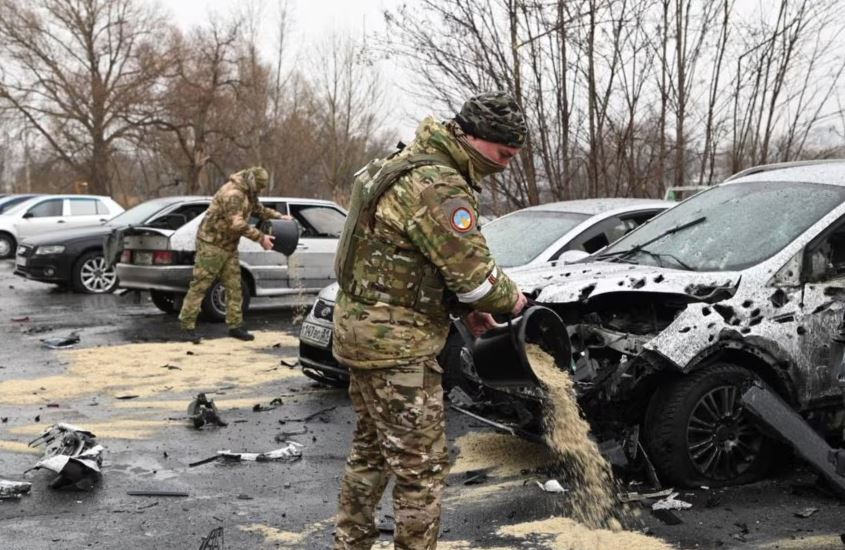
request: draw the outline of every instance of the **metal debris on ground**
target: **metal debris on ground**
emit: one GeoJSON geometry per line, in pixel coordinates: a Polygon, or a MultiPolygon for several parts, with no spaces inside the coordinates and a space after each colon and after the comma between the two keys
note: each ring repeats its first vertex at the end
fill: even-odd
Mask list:
{"type": "Polygon", "coordinates": [[[275,409],[279,406],[283,405],[282,398],[277,397],[270,401],[269,405],[257,404],[252,407],[253,412],[262,412],[271,411],[275,409]]]}
{"type": "Polygon", "coordinates": [[[115,398],[119,400],[128,400],[135,399],[139,397],[139,395],[124,395],[120,396],[116,396],[115,398]]]}
{"type": "Polygon", "coordinates": [[[320,410],[305,417],[301,418],[296,418],[280,419],[279,422],[280,424],[284,424],[288,422],[308,422],[316,417],[321,417],[322,422],[329,422],[328,418],[322,416],[326,413],[330,412],[336,409],[336,406],[332,406],[320,410]]]}
{"type": "Polygon", "coordinates": [[[483,469],[481,470],[470,470],[465,473],[465,479],[463,482],[464,485],[475,485],[485,483],[488,479],[488,473],[489,469],[483,469]]]}
{"type": "Polygon", "coordinates": [[[817,508],[812,507],[808,507],[794,513],[795,517],[805,518],[809,518],[820,510],[817,508]]]}
{"type": "Polygon", "coordinates": [[[0,479],[0,500],[14,499],[18,499],[22,496],[30,493],[31,487],[31,483],[27,482],[20,482],[0,479]]]}
{"type": "Polygon", "coordinates": [[[79,335],[75,333],[73,333],[65,337],[57,337],[42,339],[40,340],[44,346],[50,349],[65,349],[72,348],[81,341],[79,335]]]}
{"type": "Polygon", "coordinates": [[[677,500],[678,492],[674,492],[666,497],[656,502],[652,506],[652,510],[680,510],[692,508],[692,504],[681,500],[677,500]]]}
{"type": "Polygon", "coordinates": [[[563,493],[569,491],[566,489],[555,479],[551,479],[542,484],[538,481],[535,482],[539,488],[546,492],[553,493],[563,493]]]}
{"type": "Polygon", "coordinates": [[[301,430],[295,431],[286,431],[278,433],[274,438],[276,442],[281,443],[287,442],[288,437],[293,436],[306,434],[308,431],[308,426],[303,426],[301,430]]]}
{"type": "Polygon", "coordinates": [[[151,490],[131,490],[127,491],[127,495],[132,496],[161,497],[188,497],[189,493],[181,491],[152,490],[151,490]]]}
{"type": "Polygon", "coordinates": [[[101,472],[103,446],[96,443],[95,434],[70,424],[59,423],[50,427],[40,436],[29,443],[30,447],[45,444],[44,457],[32,468],[26,471],[44,468],[54,472],[59,475],[48,485],[52,488],[73,487],[79,489],[90,489],[101,472]]]}
{"type": "Polygon", "coordinates": [[[13,322],[22,323],[26,322],[30,322],[31,318],[28,316],[24,316],[22,317],[16,317],[9,319],[13,322]]]}
{"type": "Polygon", "coordinates": [[[673,493],[673,489],[668,489],[649,493],[630,492],[620,493],[617,496],[619,501],[624,503],[631,502],[635,502],[652,499],[661,499],[669,496],[673,493]]]}
{"type": "Polygon", "coordinates": [[[220,418],[218,410],[212,399],[208,399],[204,393],[199,393],[190,403],[187,408],[187,414],[196,429],[200,429],[207,424],[212,424],[224,427],[229,425],[220,418]]]}
{"type": "Polygon", "coordinates": [[[291,462],[300,459],[302,456],[301,449],[304,445],[294,442],[289,442],[286,446],[275,450],[258,453],[251,453],[247,452],[239,453],[234,453],[229,450],[222,450],[217,453],[220,458],[230,461],[248,461],[252,462],[287,461],[291,462]]]}

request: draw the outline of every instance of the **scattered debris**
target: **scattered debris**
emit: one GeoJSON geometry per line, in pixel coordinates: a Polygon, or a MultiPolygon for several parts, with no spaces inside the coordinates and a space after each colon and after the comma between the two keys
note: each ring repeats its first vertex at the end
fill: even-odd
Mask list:
{"type": "Polygon", "coordinates": [[[56,403],[49,403],[45,406],[47,406],[47,408],[59,408],[60,406],[60,404],[56,403]]]}
{"type": "Polygon", "coordinates": [[[103,447],[96,443],[95,435],[88,431],[70,424],[59,423],[50,427],[40,436],[29,443],[30,447],[45,444],[44,456],[34,467],[27,471],[44,468],[49,469],[59,475],[48,485],[52,488],[73,487],[79,489],[90,489],[100,474],[103,447]]]}
{"type": "Polygon", "coordinates": [[[679,493],[675,492],[656,502],[652,506],[652,510],[680,510],[692,508],[692,504],[678,499],[676,498],[679,493]]]}
{"type": "Polygon", "coordinates": [[[181,367],[175,365],[169,364],[164,364],[166,365],[162,365],[161,368],[165,368],[169,370],[182,370],[181,367]]]}
{"type": "Polygon", "coordinates": [[[805,518],[809,518],[820,510],[817,508],[812,507],[808,507],[794,513],[795,517],[805,518]]]}
{"type": "Polygon", "coordinates": [[[188,350],[187,352],[186,350],[186,355],[192,356],[196,354],[192,351],[188,350]]]}
{"type": "Polygon", "coordinates": [[[555,493],[563,493],[569,491],[566,489],[555,479],[551,479],[543,483],[538,482],[540,481],[535,482],[539,488],[546,492],[555,493]]]}
{"type": "MultiPolygon", "coordinates": [[[[321,416],[325,413],[330,412],[336,409],[336,406],[332,406],[320,410],[307,416],[303,418],[296,418],[280,419],[278,423],[283,424],[287,422],[308,422],[316,417],[321,416]]],[[[328,418],[321,418],[324,422],[328,422],[328,418]]]]}
{"type": "Polygon", "coordinates": [[[11,321],[19,323],[30,322],[31,320],[32,319],[28,316],[22,316],[24,317],[19,317],[11,318],[11,321]]]}
{"type": "Polygon", "coordinates": [[[253,497],[249,496],[251,495],[243,494],[239,494],[237,497],[238,500],[253,500],[253,497]]]}
{"type": "Polygon", "coordinates": [[[297,365],[296,363],[292,363],[283,359],[280,362],[281,365],[291,368],[291,369],[296,367],[297,365]]]}
{"type": "Polygon", "coordinates": [[[271,451],[259,453],[234,453],[229,450],[224,450],[218,451],[218,457],[231,461],[267,462],[272,461],[294,461],[300,459],[302,455],[301,449],[304,446],[295,442],[288,442],[287,446],[271,451]]]}
{"type": "Polygon", "coordinates": [[[50,349],[68,349],[73,347],[81,341],[79,336],[77,333],[73,333],[65,337],[57,337],[42,339],[40,340],[44,346],[50,349]]]}
{"type": "Polygon", "coordinates": [[[301,430],[297,431],[286,431],[278,433],[274,438],[276,442],[282,443],[287,441],[288,437],[293,436],[306,434],[308,431],[308,426],[303,426],[301,430]]]}
{"type": "Polygon", "coordinates": [[[252,407],[253,412],[262,412],[271,411],[275,409],[279,406],[283,405],[283,402],[281,398],[277,397],[270,401],[270,405],[256,404],[252,407]]]}
{"type": "Polygon", "coordinates": [[[22,496],[30,493],[31,487],[31,483],[27,482],[20,482],[0,479],[0,500],[13,499],[18,499],[22,496]]]}
{"type": "Polygon", "coordinates": [[[4,423],[4,424],[8,422],[8,417],[0,417],[0,423],[4,423]]]}
{"type": "Polygon", "coordinates": [[[650,493],[628,492],[618,494],[617,497],[619,501],[624,503],[641,501],[651,499],[661,499],[669,496],[673,493],[673,489],[667,489],[665,490],[650,493]]]}
{"type": "Polygon", "coordinates": [[[148,490],[132,490],[127,491],[127,495],[132,496],[162,497],[188,497],[190,493],[179,491],[170,491],[148,490]]]}
{"type": "Polygon", "coordinates": [[[463,483],[465,485],[474,485],[481,484],[487,481],[488,477],[488,473],[489,469],[485,469],[481,470],[470,470],[465,473],[465,479],[463,483]]]}
{"type": "Polygon", "coordinates": [[[229,425],[220,418],[218,410],[213,400],[208,399],[204,393],[199,393],[190,403],[187,408],[187,414],[196,429],[200,429],[207,424],[212,424],[224,427],[229,425]]]}
{"type": "Polygon", "coordinates": [[[134,399],[139,397],[139,395],[124,395],[120,396],[116,396],[115,398],[119,400],[127,400],[134,399]]]}

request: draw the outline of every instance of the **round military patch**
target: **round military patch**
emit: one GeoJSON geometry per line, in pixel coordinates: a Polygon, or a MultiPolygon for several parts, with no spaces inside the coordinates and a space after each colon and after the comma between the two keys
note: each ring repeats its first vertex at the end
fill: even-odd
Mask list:
{"type": "Polygon", "coordinates": [[[468,209],[464,207],[459,207],[454,210],[451,217],[451,223],[454,230],[462,233],[467,232],[474,228],[475,224],[475,218],[472,212],[468,209]]]}

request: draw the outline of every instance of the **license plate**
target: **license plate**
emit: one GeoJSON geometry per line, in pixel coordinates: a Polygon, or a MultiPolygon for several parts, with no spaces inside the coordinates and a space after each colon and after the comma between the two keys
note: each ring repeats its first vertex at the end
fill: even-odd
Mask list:
{"type": "Polygon", "coordinates": [[[23,257],[19,256],[16,259],[16,263],[18,266],[25,267],[27,264],[27,259],[23,257]]]}
{"type": "Polygon", "coordinates": [[[301,339],[309,341],[318,345],[324,348],[328,347],[331,337],[332,332],[331,329],[308,323],[304,323],[300,335],[301,339]]]}
{"type": "Polygon", "coordinates": [[[134,252],[134,263],[138,265],[152,265],[153,256],[152,252],[134,252]]]}

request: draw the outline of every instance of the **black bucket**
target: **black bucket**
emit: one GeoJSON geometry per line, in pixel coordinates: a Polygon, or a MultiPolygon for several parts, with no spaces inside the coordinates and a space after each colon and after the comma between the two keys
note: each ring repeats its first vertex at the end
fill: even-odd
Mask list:
{"type": "Polygon", "coordinates": [[[298,224],[293,219],[271,219],[266,221],[261,225],[260,230],[264,233],[275,237],[273,246],[273,250],[288,256],[292,255],[296,250],[298,244],[300,232],[298,224]]]}
{"type": "Polygon", "coordinates": [[[487,385],[498,388],[538,385],[539,381],[528,361],[525,349],[527,343],[538,344],[548,353],[554,357],[556,365],[562,370],[569,370],[571,365],[571,346],[565,324],[555,312],[543,306],[532,306],[524,311],[521,317],[516,318],[509,324],[490,330],[476,340],[472,348],[473,364],[478,377],[487,385]]]}

